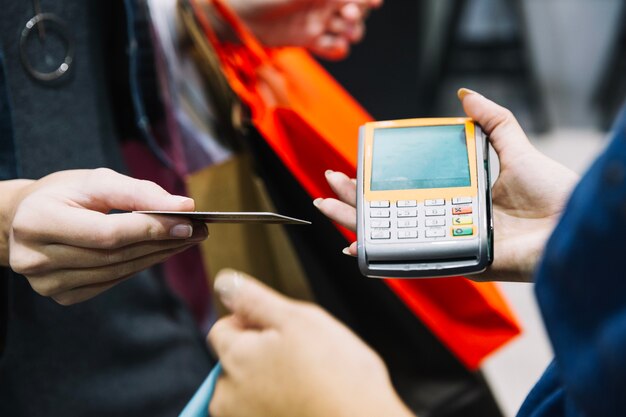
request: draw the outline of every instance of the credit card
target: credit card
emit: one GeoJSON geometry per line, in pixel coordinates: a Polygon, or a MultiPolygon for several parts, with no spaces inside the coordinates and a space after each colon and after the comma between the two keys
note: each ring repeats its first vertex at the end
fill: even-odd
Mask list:
{"type": "Polygon", "coordinates": [[[302,224],[306,225],[311,224],[311,222],[274,213],[268,212],[189,212],[167,211],[135,211],[133,213],[159,215],[164,215],[182,217],[198,222],[213,223],[246,223],[269,224],[302,224]]]}

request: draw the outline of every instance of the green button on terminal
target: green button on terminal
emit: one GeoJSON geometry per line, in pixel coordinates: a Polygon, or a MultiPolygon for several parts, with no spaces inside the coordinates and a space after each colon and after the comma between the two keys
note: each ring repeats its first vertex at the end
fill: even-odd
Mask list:
{"type": "Polygon", "coordinates": [[[469,236],[473,235],[473,227],[457,227],[453,228],[453,236],[469,236]]]}

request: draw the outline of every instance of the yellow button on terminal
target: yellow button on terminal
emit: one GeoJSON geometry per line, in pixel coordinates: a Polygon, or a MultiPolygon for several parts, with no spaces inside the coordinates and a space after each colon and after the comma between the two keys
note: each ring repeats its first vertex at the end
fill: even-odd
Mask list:
{"type": "Polygon", "coordinates": [[[472,225],[473,223],[473,217],[471,216],[460,216],[458,217],[453,217],[452,222],[453,226],[460,225],[472,225]]]}

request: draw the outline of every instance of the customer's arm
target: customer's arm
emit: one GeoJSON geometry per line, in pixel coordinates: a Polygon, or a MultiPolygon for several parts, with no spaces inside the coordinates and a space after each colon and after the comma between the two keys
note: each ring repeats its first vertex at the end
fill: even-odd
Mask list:
{"type": "Polygon", "coordinates": [[[225,373],[220,377],[210,408],[211,417],[251,417],[260,416],[285,417],[346,417],[350,416],[369,417],[391,416],[396,417],[414,417],[394,391],[387,371],[381,358],[346,327],[315,305],[291,300],[266,287],[260,283],[234,271],[221,271],[216,280],[215,287],[223,302],[234,314],[217,322],[210,333],[209,339],[222,364],[225,373]]]}
{"type": "Polygon", "coordinates": [[[175,210],[192,211],[195,203],[189,198],[171,195],[154,183],[133,179],[107,169],[56,172],[37,181],[20,180],[0,182],[0,265],[9,266],[12,270],[25,276],[34,290],[42,295],[50,297],[62,304],[73,304],[93,297],[139,271],[158,263],[206,238],[208,229],[202,224],[192,224],[188,221],[167,217],[128,213],[108,214],[113,210],[175,210]]]}
{"type": "MultiPolygon", "coordinates": [[[[229,0],[228,3],[260,40],[267,46],[294,46],[305,47],[318,56],[328,59],[340,59],[345,57],[349,52],[351,45],[361,40],[365,31],[364,21],[368,14],[370,9],[378,7],[382,4],[384,0],[229,0]]],[[[216,16],[212,13],[214,24],[223,31],[224,27],[216,16]]]]}
{"type": "MultiPolygon", "coordinates": [[[[466,113],[482,126],[498,156],[500,163],[500,174],[492,189],[495,233],[494,263],[485,273],[469,277],[481,281],[531,281],[533,272],[547,240],[560,216],[569,195],[578,178],[573,172],[547,157],[534,148],[511,112],[476,93],[466,90],[460,90],[460,97],[466,113]]],[[[352,230],[356,229],[356,184],[341,172],[327,172],[327,180],[339,198],[318,199],[314,203],[325,215],[352,230]]],[[[349,247],[349,253],[355,257],[357,253],[356,242],[349,247]]]]}
{"type": "Polygon", "coordinates": [[[2,224],[0,236],[0,266],[9,266],[9,226],[12,221],[13,213],[16,202],[19,198],[21,192],[28,186],[34,182],[31,180],[9,180],[5,181],[0,181],[0,226],[2,224]]]}

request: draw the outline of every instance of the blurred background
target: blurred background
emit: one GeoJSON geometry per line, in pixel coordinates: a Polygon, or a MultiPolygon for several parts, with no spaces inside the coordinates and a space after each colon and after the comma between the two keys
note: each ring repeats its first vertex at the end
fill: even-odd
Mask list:
{"type": "MultiPolygon", "coordinates": [[[[348,60],[324,65],[367,109],[377,120],[401,118],[458,115],[462,113],[455,91],[462,86],[474,89],[512,110],[536,146],[543,152],[579,173],[583,172],[603,148],[612,121],[626,98],[626,0],[387,0],[384,7],[370,15],[366,40],[356,47],[348,60]]],[[[501,286],[524,326],[525,334],[487,360],[483,369],[505,414],[514,416],[525,396],[552,357],[530,284],[505,284],[501,286]]]]}

